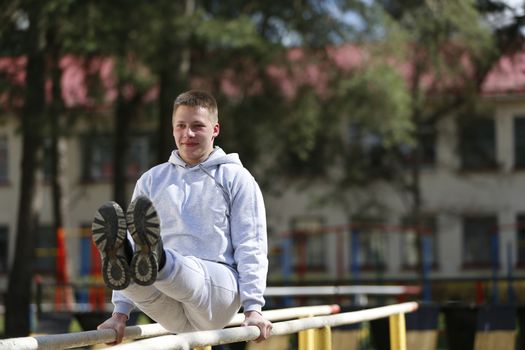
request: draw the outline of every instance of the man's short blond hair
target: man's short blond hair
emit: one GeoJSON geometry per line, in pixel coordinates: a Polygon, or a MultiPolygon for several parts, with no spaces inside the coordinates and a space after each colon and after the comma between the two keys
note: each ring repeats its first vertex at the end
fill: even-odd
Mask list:
{"type": "Polygon", "coordinates": [[[209,113],[212,122],[217,124],[218,120],[218,110],[217,103],[214,97],[209,93],[205,91],[199,90],[190,90],[180,94],[175,100],[173,107],[173,115],[179,106],[200,107],[206,109],[209,113]]]}

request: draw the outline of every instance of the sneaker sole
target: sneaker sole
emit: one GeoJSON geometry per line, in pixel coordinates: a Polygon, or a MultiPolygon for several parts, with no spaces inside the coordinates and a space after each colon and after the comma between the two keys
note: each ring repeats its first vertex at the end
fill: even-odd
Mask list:
{"type": "Polygon", "coordinates": [[[129,205],[126,216],[128,229],[135,243],[135,251],[130,266],[131,274],[133,279],[137,284],[145,286],[150,285],[156,280],[158,269],[157,247],[160,237],[160,221],[153,205],[149,199],[145,197],[138,197],[129,205]]]}
{"type": "Polygon", "coordinates": [[[126,288],[129,284],[131,279],[128,264],[123,253],[123,244],[126,238],[126,222],[123,211],[117,203],[113,202],[109,202],[98,209],[95,215],[92,225],[92,237],[93,241],[100,253],[102,261],[102,273],[104,282],[108,288],[115,290],[120,290],[126,288]]]}

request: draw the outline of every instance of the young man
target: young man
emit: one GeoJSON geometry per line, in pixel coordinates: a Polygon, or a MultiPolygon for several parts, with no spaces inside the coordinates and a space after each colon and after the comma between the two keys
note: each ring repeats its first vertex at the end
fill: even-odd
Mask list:
{"type": "Polygon", "coordinates": [[[259,327],[261,334],[257,342],[269,337],[272,324],[261,316],[268,264],[265,210],[262,195],[256,181],[242,165],[237,154],[226,154],[220,147],[214,147],[214,140],[219,133],[217,104],[212,95],[202,91],[187,91],[176,98],[172,117],[173,133],[177,149],[172,152],[168,162],[154,167],[142,175],[136,184],[132,201],[125,216],[119,205],[111,201],[98,209],[93,224],[93,239],[101,254],[103,263],[102,272],[106,285],[114,290],[112,301],[114,305],[113,316],[97,327],[115,329],[117,333],[116,344],[121,342],[126,322],[133,307],[137,307],[169,331],[174,333],[223,328],[242,306],[245,316],[244,326],[253,325],[259,327]],[[126,228],[132,239],[127,238],[126,228]]]}

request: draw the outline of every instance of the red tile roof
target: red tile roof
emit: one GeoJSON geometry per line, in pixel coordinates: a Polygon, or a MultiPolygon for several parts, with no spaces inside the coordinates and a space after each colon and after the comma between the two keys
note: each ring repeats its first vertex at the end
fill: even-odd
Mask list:
{"type": "MultiPolygon", "coordinates": [[[[292,98],[300,87],[306,85],[314,87],[318,93],[322,95],[328,90],[329,82],[327,71],[335,66],[344,71],[349,71],[360,66],[368,61],[367,53],[357,46],[348,44],[335,48],[327,49],[323,58],[311,57],[302,49],[293,49],[288,52],[287,58],[292,64],[288,67],[270,65],[266,70],[268,76],[274,80],[284,96],[292,98]],[[330,62],[320,63],[324,59],[330,62]]],[[[61,60],[60,65],[63,70],[62,81],[62,93],[66,107],[106,108],[117,98],[116,82],[113,73],[114,64],[111,58],[95,58],[87,59],[72,55],[66,55],[61,60]],[[96,100],[89,93],[90,85],[94,80],[103,87],[104,94],[96,100]]],[[[518,96],[525,95],[525,51],[509,56],[504,56],[495,64],[482,85],[482,95],[487,96],[518,96]]],[[[22,57],[2,57],[0,61],[0,76],[4,75],[14,86],[23,86],[25,78],[25,71],[26,59],[22,57]]],[[[249,93],[257,93],[261,87],[249,77],[238,77],[235,70],[226,70],[223,76],[221,87],[226,95],[237,96],[241,90],[239,80],[251,80],[249,93]]],[[[0,104],[5,106],[9,100],[15,106],[21,102],[21,96],[7,96],[7,92],[0,92],[0,104]]],[[[158,87],[153,86],[143,98],[148,101],[154,101],[158,95],[158,87]]],[[[402,65],[400,70],[406,77],[410,76],[411,68],[407,65],[402,65]]],[[[132,95],[135,88],[129,84],[124,90],[125,94],[132,95]]],[[[48,100],[51,95],[51,82],[46,85],[48,100]]],[[[424,80],[425,85],[429,86],[433,80],[427,76],[424,80]]],[[[202,79],[195,79],[197,85],[202,79]]]]}

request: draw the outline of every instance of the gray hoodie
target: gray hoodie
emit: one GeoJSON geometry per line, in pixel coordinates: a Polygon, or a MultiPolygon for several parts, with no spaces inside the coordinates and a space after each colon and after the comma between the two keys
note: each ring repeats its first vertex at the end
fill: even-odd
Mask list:
{"type": "MultiPolygon", "coordinates": [[[[266,279],[268,266],[267,251],[266,216],[262,194],[253,176],[242,166],[237,153],[226,154],[220,147],[216,147],[208,159],[195,166],[188,166],[179,156],[177,151],[173,151],[168,162],[154,167],[142,175],[136,184],[133,196],[146,195],[151,199],[161,220],[161,235],[165,248],[170,248],[185,256],[193,256],[203,259],[227,264],[238,271],[240,296],[244,311],[255,310],[259,312],[264,304],[263,294],[266,287],[266,279]]],[[[118,291],[114,291],[112,300],[115,305],[115,311],[128,313],[134,304],[118,291]]]]}

